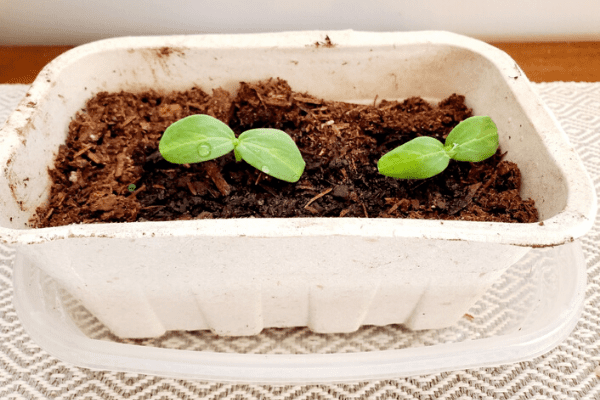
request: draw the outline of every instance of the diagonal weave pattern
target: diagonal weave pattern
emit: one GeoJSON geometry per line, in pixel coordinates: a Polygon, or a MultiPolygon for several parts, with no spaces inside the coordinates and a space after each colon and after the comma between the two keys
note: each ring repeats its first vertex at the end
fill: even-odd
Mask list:
{"type": "MultiPolygon", "coordinates": [[[[63,363],[39,348],[28,336],[20,324],[12,303],[12,249],[0,246],[0,399],[250,399],[388,399],[600,399],[600,228],[597,222],[592,231],[581,240],[588,267],[588,284],[583,314],[574,332],[554,350],[531,361],[491,368],[484,368],[391,380],[337,384],[280,386],[211,383],[177,380],[134,374],[93,371],[63,363]]],[[[233,352],[320,353],[366,351],[456,341],[502,333],[507,327],[503,316],[526,306],[531,299],[525,286],[515,285],[523,271],[516,270],[495,286],[496,296],[502,296],[507,301],[493,303],[494,293],[472,310],[475,318],[486,322],[477,326],[462,320],[456,328],[415,336],[399,327],[367,327],[352,335],[317,335],[304,329],[270,330],[261,337],[234,341],[212,336],[209,332],[201,335],[170,334],[138,344],[151,346],[233,352]]],[[[600,146],[596,139],[600,133],[600,83],[569,83],[555,82],[534,85],[548,106],[555,114],[582,158],[595,183],[596,190],[600,190],[600,146]]],[[[0,126],[27,90],[27,85],[0,85],[0,126]]],[[[71,314],[91,336],[103,340],[116,340],[98,322],[73,301],[71,314]]]]}

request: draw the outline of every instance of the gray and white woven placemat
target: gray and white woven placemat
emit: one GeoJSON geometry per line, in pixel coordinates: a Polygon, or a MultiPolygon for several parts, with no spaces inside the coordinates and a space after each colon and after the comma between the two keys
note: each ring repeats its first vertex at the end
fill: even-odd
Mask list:
{"type": "MultiPolygon", "coordinates": [[[[303,399],[535,399],[600,399],[600,228],[597,222],[592,231],[581,241],[587,263],[588,279],[585,307],[579,323],[571,335],[558,347],[546,354],[529,361],[492,368],[474,369],[400,379],[339,384],[278,386],[187,381],[124,373],[91,371],[61,362],[41,349],[30,339],[18,320],[12,301],[12,260],[14,253],[11,249],[0,245],[0,399],[212,399],[276,399],[280,400],[303,399]]],[[[600,83],[572,83],[554,82],[534,85],[546,103],[555,114],[582,158],[595,183],[596,189],[600,193],[600,83]]],[[[27,85],[0,85],[0,127],[26,91],[27,85]]],[[[306,338],[302,341],[279,341],[281,346],[305,346],[300,348],[278,350],[301,351],[323,345],[316,336],[306,338]]],[[[237,351],[230,341],[212,340],[210,344],[217,351],[237,351]]],[[[177,346],[180,338],[167,338],[146,345],[177,346]]],[[[355,345],[361,351],[361,336],[364,332],[345,344],[355,345]]],[[[336,346],[335,337],[327,343],[327,352],[336,346]]],[[[297,331],[296,337],[305,336],[305,331],[297,331]]]]}

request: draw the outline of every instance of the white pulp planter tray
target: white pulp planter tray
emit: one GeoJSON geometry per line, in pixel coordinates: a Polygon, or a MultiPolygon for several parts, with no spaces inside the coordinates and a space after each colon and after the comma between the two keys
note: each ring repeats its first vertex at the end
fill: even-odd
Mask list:
{"type": "MultiPolygon", "coordinates": [[[[492,342],[469,350],[464,338],[521,335],[531,323],[525,320],[518,323],[520,331],[482,327],[475,333],[448,331],[433,338],[414,333],[408,341],[395,330],[390,331],[392,349],[375,344],[388,328],[369,328],[397,323],[415,330],[464,325],[463,315],[509,267],[533,248],[561,245],[584,235],[593,225],[597,205],[593,184],[564,133],[510,56],[482,42],[445,32],[407,32],[377,33],[342,31],[236,35],[201,35],[110,39],[78,47],[57,58],[44,69],[0,132],[0,242],[17,246],[17,268],[39,267],[121,338],[160,337],[146,344],[178,342],[176,337],[164,332],[209,329],[223,336],[246,335],[254,339],[231,339],[238,349],[256,338],[285,336],[296,331],[323,346],[325,354],[284,355],[177,352],[90,339],[83,335],[49,334],[50,328],[38,327],[40,343],[55,343],[63,357],[95,367],[210,379],[280,381],[346,380],[427,372],[424,364],[453,369],[485,362],[508,362],[485,352],[498,346],[492,342]],[[220,87],[233,91],[240,81],[254,81],[271,77],[286,79],[293,88],[325,99],[363,102],[378,99],[402,99],[416,95],[440,100],[454,93],[464,94],[475,115],[490,115],[499,127],[500,143],[508,161],[516,162],[522,170],[521,196],[534,199],[540,215],[538,223],[512,224],[486,222],[364,218],[279,218],[137,222],[118,224],[80,224],[31,230],[27,221],[49,195],[48,169],[65,138],[71,118],[95,92],[127,90],[181,90],[196,86],[206,91],[220,87]],[[463,346],[451,363],[439,361],[439,348],[423,345],[452,342],[463,346]],[[336,46],[315,46],[328,35],[336,46]],[[354,354],[333,354],[335,346],[354,354]],[[309,334],[306,328],[281,328],[304,326],[322,334],[309,334]]],[[[31,284],[14,288],[22,305],[32,301],[23,296],[31,284]]],[[[563,323],[551,310],[547,324],[563,323]]],[[[223,351],[221,343],[207,337],[216,347],[206,349],[223,351]]]]}
{"type": "Polygon", "coordinates": [[[45,350],[60,359],[85,368],[130,372],[187,379],[274,383],[307,383],[367,380],[426,374],[518,362],[541,355],[559,344],[572,330],[576,324],[583,306],[586,282],[586,266],[579,242],[557,247],[531,250],[522,260],[510,267],[486,295],[453,327],[437,330],[411,331],[398,325],[380,326],[364,326],[355,333],[327,334],[312,333],[306,328],[266,329],[257,336],[229,338],[216,335],[208,331],[170,332],[161,337],[144,340],[118,339],[78,302],[39,269],[22,257],[17,258],[14,269],[14,300],[20,320],[33,339],[45,350]]]}
{"type": "Polygon", "coordinates": [[[45,271],[121,338],[159,337],[170,331],[210,329],[224,336],[255,335],[265,327],[307,326],[320,333],[353,332],[362,325],[404,324],[412,329],[444,328],[455,324],[504,271],[533,247],[562,245],[582,236],[591,228],[598,207],[592,183],[569,140],[510,56],[480,41],[445,32],[397,32],[383,33],[343,31],[309,32],[261,34],[168,36],[110,39],[81,46],[58,57],[41,72],[24,99],[0,131],[0,242],[17,245],[17,254],[45,271]],[[501,146],[507,160],[518,164],[522,172],[521,196],[534,199],[539,212],[539,223],[509,224],[505,223],[374,218],[278,218],[136,222],[119,224],[77,224],[32,230],[27,222],[49,195],[48,169],[64,141],[71,118],[93,94],[101,91],[182,90],[197,86],[206,91],[220,87],[234,92],[240,81],[255,81],[271,77],[286,79],[295,90],[331,100],[365,101],[401,99],[417,95],[438,101],[454,93],[463,94],[476,115],[489,115],[498,126],[501,146]],[[315,46],[328,36],[336,46],[315,46]]]}

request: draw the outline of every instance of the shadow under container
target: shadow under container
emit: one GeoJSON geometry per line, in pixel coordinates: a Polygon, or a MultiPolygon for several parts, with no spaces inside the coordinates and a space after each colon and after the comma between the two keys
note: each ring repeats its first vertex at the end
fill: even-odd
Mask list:
{"type": "Polygon", "coordinates": [[[318,333],[351,332],[363,325],[405,324],[410,329],[435,329],[453,325],[503,273],[533,247],[554,246],[573,241],[590,230],[597,210],[593,185],[568,139],[515,62],[505,53],[482,42],[447,32],[374,33],[347,31],[314,31],[261,34],[113,38],[80,46],[58,57],[40,73],[23,101],[0,132],[0,241],[17,246],[17,263],[31,263],[45,272],[76,298],[118,337],[155,337],[169,330],[212,330],[221,335],[253,335],[268,327],[307,326],[318,333]],[[66,136],[69,121],[91,96],[101,91],[185,90],[195,86],[207,91],[220,87],[234,92],[240,81],[256,81],[272,77],[285,78],[293,89],[330,100],[370,103],[376,98],[391,100],[419,96],[435,102],[455,93],[464,95],[475,115],[489,115],[498,126],[501,147],[507,160],[518,163],[522,173],[521,196],[534,199],[540,215],[540,223],[515,224],[459,221],[353,218],[241,219],[75,225],[33,230],[27,225],[36,208],[47,200],[50,184],[47,171],[66,136]]]}

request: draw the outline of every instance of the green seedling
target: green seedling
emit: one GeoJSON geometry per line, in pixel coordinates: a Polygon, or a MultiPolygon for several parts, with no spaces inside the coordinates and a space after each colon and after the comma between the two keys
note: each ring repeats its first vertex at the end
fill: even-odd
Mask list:
{"type": "Polygon", "coordinates": [[[446,169],[451,158],[458,161],[478,162],[482,161],[494,155],[499,145],[497,127],[490,117],[484,116],[475,116],[466,119],[458,124],[448,135],[444,144],[432,137],[418,137],[386,153],[379,161],[377,166],[380,174],[399,179],[425,179],[437,175],[446,169]]]}
{"type": "Polygon", "coordinates": [[[281,130],[267,128],[253,129],[243,132],[237,139],[234,133],[225,123],[211,116],[201,114],[186,117],[170,125],[165,131],[159,143],[159,150],[164,159],[174,164],[185,164],[202,162],[214,159],[226,154],[233,150],[237,162],[243,160],[264,173],[286,182],[297,182],[304,171],[305,163],[298,148],[292,138],[281,130]]]}

